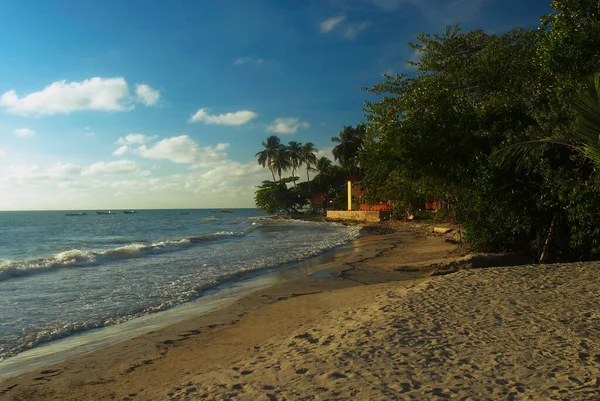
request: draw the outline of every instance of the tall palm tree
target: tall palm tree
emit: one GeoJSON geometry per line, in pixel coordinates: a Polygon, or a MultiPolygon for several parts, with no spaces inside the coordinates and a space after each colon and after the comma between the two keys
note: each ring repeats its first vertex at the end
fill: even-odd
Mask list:
{"type": "Polygon", "coordinates": [[[272,167],[272,163],[273,155],[275,151],[280,146],[280,140],[278,136],[272,135],[267,138],[267,140],[262,142],[263,150],[255,154],[257,158],[260,166],[269,168],[271,172],[273,177],[273,181],[275,182],[275,171],[272,167]]]}
{"type": "Polygon", "coordinates": [[[332,151],[334,157],[346,171],[348,175],[352,175],[353,171],[358,167],[358,151],[362,148],[363,144],[365,129],[364,125],[360,124],[355,128],[351,126],[344,126],[344,127],[337,137],[331,137],[331,141],[338,143],[332,151]]]}
{"type": "Polygon", "coordinates": [[[302,145],[300,152],[300,156],[301,164],[306,164],[307,180],[310,192],[312,192],[311,185],[310,177],[309,176],[309,172],[312,168],[317,163],[317,159],[316,154],[318,151],[312,142],[307,142],[302,145]]]}
{"type": "Polygon", "coordinates": [[[600,167],[600,72],[591,75],[584,81],[581,92],[574,102],[574,109],[578,117],[575,130],[566,134],[556,134],[550,137],[537,140],[527,141],[511,145],[499,150],[492,155],[492,161],[501,166],[513,165],[519,168],[523,161],[543,144],[565,146],[575,150],[593,163],[596,167],[600,167]]]}
{"type": "Polygon", "coordinates": [[[290,141],[288,144],[288,148],[289,156],[291,164],[293,181],[294,185],[294,188],[296,188],[296,181],[295,172],[298,167],[302,164],[301,155],[302,144],[295,141],[290,141]]]}
{"type": "Polygon", "coordinates": [[[316,161],[315,168],[317,175],[313,178],[319,185],[321,190],[328,193],[331,185],[333,162],[326,157],[321,157],[316,161]]]}
{"type": "Polygon", "coordinates": [[[290,157],[290,153],[286,145],[278,145],[273,151],[271,155],[271,167],[272,171],[277,171],[280,183],[281,183],[282,179],[282,172],[288,171],[292,165],[290,157]]]}

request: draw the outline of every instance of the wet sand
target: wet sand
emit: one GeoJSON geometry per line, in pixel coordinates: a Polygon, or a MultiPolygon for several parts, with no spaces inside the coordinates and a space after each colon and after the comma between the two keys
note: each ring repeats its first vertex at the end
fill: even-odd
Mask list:
{"type": "Polygon", "coordinates": [[[74,358],[0,382],[0,399],[31,400],[57,399],[66,400],[97,399],[135,400],[194,399],[274,400],[351,399],[371,400],[404,399],[566,399],[600,400],[600,311],[596,303],[600,292],[600,269],[594,263],[464,270],[444,276],[424,277],[424,266],[458,258],[459,250],[441,237],[418,238],[406,232],[387,235],[363,238],[334,260],[319,267],[318,274],[294,278],[249,294],[219,309],[91,353],[74,358]]]}

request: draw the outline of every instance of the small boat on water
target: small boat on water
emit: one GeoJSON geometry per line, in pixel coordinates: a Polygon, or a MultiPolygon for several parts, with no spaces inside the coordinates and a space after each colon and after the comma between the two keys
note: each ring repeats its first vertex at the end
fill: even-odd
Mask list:
{"type": "Polygon", "coordinates": [[[137,212],[138,211],[131,210],[127,210],[122,212],[125,214],[136,214],[137,212]]]}
{"type": "Polygon", "coordinates": [[[182,215],[189,215],[189,212],[180,212],[177,214],[182,215]]]}
{"type": "Polygon", "coordinates": [[[233,210],[229,209],[224,209],[220,210],[222,213],[233,213],[233,210]]]}
{"type": "Polygon", "coordinates": [[[99,215],[108,215],[108,214],[112,215],[117,214],[113,211],[97,211],[95,212],[99,215]]]}
{"type": "Polygon", "coordinates": [[[64,215],[69,216],[87,216],[87,213],[83,212],[78,212],[80,213],[67,213],[64,215]]]}

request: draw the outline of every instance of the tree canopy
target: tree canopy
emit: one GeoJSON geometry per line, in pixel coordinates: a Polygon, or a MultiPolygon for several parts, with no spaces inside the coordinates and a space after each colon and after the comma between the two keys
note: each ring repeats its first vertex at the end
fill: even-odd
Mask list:
{"type": "Polygon", "coordinates": [[[552,3],[556,13],[543,17],[540,29],[516,28],[500,34],[488,34],[480,30],[462,32],[458,26],[447,28],[442,34],[421,34],[411,46],[422,56],[415,64],[416,75],[384,75],[384,81],[366,90],[382,97],[378,102],[365,103],[368,125],[360,159],[370,200],[392,199],[418,207],[427,196],[448,201],[457,213],[457,219],[464,223],[471,243],[483,249],[501,251],[526,251],[537,255],[548,239],[549,226],[556,226],[553,242],[554,258],[585,258],[600,254],[600,232],[587,222],[600,223],[600,214],[592,204],[580,204],[581,199],[597,202],[600,198],[594,184],[595,166],[582,158],[576,148],[539,146],[523,157],[521,170],[503,169],[490,161],[490,156],[499,150],[520,143],[551,137],[576,138],[578,123],[577,99],[588,74],[600,70],[598,3],[572,0],[556,1],[552,3]]]}

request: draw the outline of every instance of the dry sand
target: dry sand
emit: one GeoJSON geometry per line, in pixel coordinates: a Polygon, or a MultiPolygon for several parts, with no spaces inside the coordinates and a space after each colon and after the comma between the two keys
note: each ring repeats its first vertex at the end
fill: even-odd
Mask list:
{"type": "Polygon", "coordinates": [[[416,270],[431,262],[457,257],[457,249],[439,237],[417,239],[412,234],[400,233],[360,240],[352,251],[321,267],[330,277],[308,277],[292,280],[249,295],[224,308],[59,364],[0,382],[0,398],[26,400],[42,399],[191,400],[199,399],[238,400],[380,400],[399,399],[520,400],[527,399],[600,400],[600,265],[592,263],[464,270],[449,275],[423,278],[416,270]]]}

